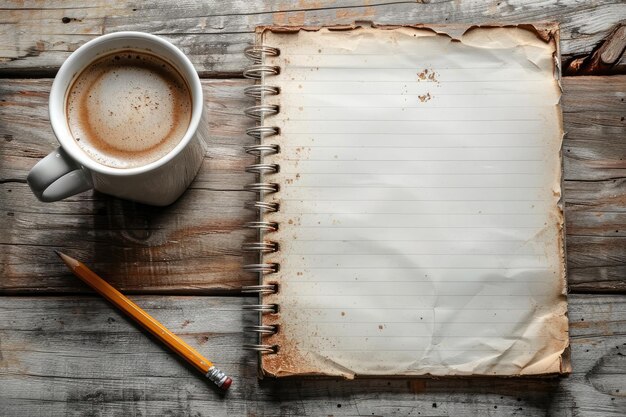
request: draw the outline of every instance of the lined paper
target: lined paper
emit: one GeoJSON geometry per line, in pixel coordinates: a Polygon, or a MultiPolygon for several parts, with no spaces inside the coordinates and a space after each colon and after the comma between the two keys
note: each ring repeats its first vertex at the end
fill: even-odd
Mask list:
{"type": "Polygon", "coordinates": [[[281,346],[278,354],[263,356],[263,370],[270,375],[313,374],[340,375],[511,375],[561,372],[564,368],[561,357],[568,344],[562,244],[562,219],[558,205],[560,194],[560,91],[554,68],[555,45],[519,28],[478,29],[455,41],[431,31],[406,28],[391,30],[361,28],[348,31],[263,32],[263,43],[280,48],[280,57],[268,57],[264,63],[281,67],[280,75],[265,78],[265,84],[279,86],[280,94],[265,101],[280,106],[280,113],[264,120],[265,125],[279,126],[281,135],[264,138],[264,142],[280,144],[280,154],[264,157],[263,162],[281,165],[280,173],[264,176],[264,181],[280,183],[280,191],[264,198],[280,204],[280,212],[265,215],[265,220],[279,222],[279,230],[264,237],[280,243],[279,253],[265,255],[264,261],[280,263],[280,272],[264,277],[265,282],[279,282],[280,293],[263,297],[263,302],[280,304],[280,313],[263,317],[265,325],[279,323],[280,333],[263,341],[281,346]]]}

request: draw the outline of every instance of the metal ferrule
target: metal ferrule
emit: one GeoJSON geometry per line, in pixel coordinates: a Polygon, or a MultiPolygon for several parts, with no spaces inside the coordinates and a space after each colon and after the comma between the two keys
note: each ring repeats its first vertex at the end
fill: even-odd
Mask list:
{"type": "Polygon", "coordinates": [[[208,371],[206,375],[207,378],[213,382],[219,387],[221,388],[226,380],[228,379],[228,376],[223,372],[214,366],[211,366],[208,371]]]}

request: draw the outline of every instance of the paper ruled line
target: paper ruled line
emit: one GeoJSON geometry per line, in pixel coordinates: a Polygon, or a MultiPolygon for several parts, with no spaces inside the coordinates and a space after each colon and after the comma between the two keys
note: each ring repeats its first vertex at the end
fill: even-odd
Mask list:
{"type": "Polygon", "coordinates": [[[539,159],[509,159],[505,160],[501,159],[493,160],[459,159],[425,159],[421,160],[411,159],[412,160],[404,159],[354,159],[350,160],[328,159],[290,158],[281,158],[281,161],[316,162],[350,161],[371,162],[422,162],[426,161],[431,162],[482,162],[480,161],[489,162],[540,162],[545,160],[539,159]]]}
{"type": "MultiPolygon", "coordinates": [[[[491,257],[495,255],[504,257],[517,256],[515,257],[538,258],[545,258],[545,254],[539,253],[485,253],[441,251],[445,253],[429,252],[406,252],[398,253],[395,251],[390,252],[358,253],[359,252],[351,253],[323,252],[300,252],[290,251],[291,254],[298,256],[310,255],[314,257],[321,256],[326,256],[334,258],[340,257],[365,256],[388,256],[391,260],[393,257],[412,256],[470,256],[478,258],[481,257],[491,257]]],[[[540,251],[544,248],[536,248],[540,251]]]]}
{"type": "MultiPolygon", "coordinates": [[[[391,173],[385,172],[334,172],[314,171],[310,172],[296,171],[287,171],[280,169],[280,174],[295,175],[331,175],[336,176],[347,175],[351,176],[358,175],[373,175],[396,176],[405,176],[412,175],[422,177],[451,176],[502,176],[506,175],[525,176],[541,176],[541,174],[530,172],[499,172],[469,173],[465,172],[451,173],[416,173],[412,172],[400,173],[395,172],[391,173]]],[[[275,175],[275,173],[269,173],[265,176],[270,176],[275,175]]]]}
{"type": "Polygon", "coordinates": [[[481,211],[444,213],[440,212],[427,212],[413,211],[409,213],[405,212],[383,212],[373,211],[369,212],[367,211],[361,212],[349,211],[345,212],[333,211],[284,211],[280,211],[291,214],[305,214],[328,215],[340,215],[344,214],[349,215],[386,215],[409,216],[423,215],[452,216],[476,216],[480,217],[503,216],[534,216],[543,218],[548,216],[544,213],[530,212],[523,212],[501,213],[494,212],[490,213],[481,211]]]}
{"type": "MultiPolygon", "coordinates": [[[[318,352],[322,353],[329,352],[361,352],[365,353],[372,352],[380,353],[389,352],[404,352],[416,354],[420,352],[416,348],[410,349],[387,349],[389,348],[382,349],[378,348],[374,349],[338,349],[323,349],[318,352]]],[[[464,348],[460,349],[446,349],[439,347],[433,349],[434,352],[477,352],[494,354],[495,353],[500,353],[499,349],[494,347],[493,349],[468,349],[464,348]]],[[[521,352],[529,354],[534,352],[526,348],[509,348],[506,352],[521,352]]],[[[511,375],[509,370],[505,373],[494,373],[489,375],[511,375]]],[[[426,351],[426,346],[422,348],[426,351]]]]}
{"type": "MultiPolygon", "coordinates": [[[[548,295],[537,293],[504,294],[447,294],[443,293],[431,294],[408,294],[404,293],[390,294],[383,294],[376,292],[377,293],[365,294],[356,294],[355,297],[411,297],[415,295],[422,297],[497,297],[552,297],[552,295],[548,295]]],[[[350,297],[350,295],[346,296],[345,294],[326,294],[318,292],[314,294],[289,294],[290,297],[303,298],[319,297],[336,298],[341,298],[350,297]]]]}
{"type": "MultiPolygon", "coordinates": [[[[422,311],[428,313],[433,313],[433,308],[414,308],[408,307],[404,308],[392,307],[380,307],[378,306],[374,308],[370,307],[345,307],[347,306],[334,307],[314,306],[316,307],[298,306],[302,310],[330,310],[345,311],[347,312],[353,310],[395,310],[400,312],[407,311],[422,311]]],[[[505,308],[489,307],[488,311],[528,311],[528,308],[505,308]]],[[[469,308],[463,307],[460,311],[476,311],[485,312],[485,308],[469,308]]],[[[442,307],[441,311],[457,311],[457,309],[448,308],[444,310],[442,307]]]]}
{"type": "MultiPolygon", "coordinates": [[[[409,336],[392,335],[384,334],[379,335],[373,334],[366,334],[362,335],[342,335],[337,337],[340,339],[352,339],[356,338],[360,339],[367,338],[374,338],[372,339],[381,338],[406,339],[425,339],[423,338],[431,339],[434,337],[430,334],[409,336]]],[[[440,337],[451,338],[469,338],[474,335],[439,335],[440,337]]],[[[501,339],[506,335],[499,335],[493,336],[485,335],[480,338],[487,339],[501,339]]],[[[328,336],[311,336],[312,339],[326,339],[328,336]]],[[[536,338],[548,338],[552,336],[538,335],[537,334],[536,338]]],[[[385,329],[383,330],[381,329],[380,333],[389,333],[389,330],[385,329]]]]}
{"type": "MultiPolygon", "coordinates": [[[[418,106],[382,106],[360,107],[358,108],[379,109],[400,109],[413,108],[428,111],[428,110],[432,111],[444,109],[489,109],[512,108],[531,108],[535,109],[544,107],[543,106],[532,106],[528,105],[516,106],[503,106],[499,105],[495,106],[452,106],[430,107],[421,106],[417,105],[418,106]]],[[[321,108],[340,108],[347,109],[350,107],[328,105],[322,106],[308,105],[308,104],[301,107],[310,109],[321,108]]],[[[553,107],[553,105],[546,105],[545,107],[553,107]]]]}
{"type": "Polygon", "coordinates": [[[321,270],[353,270],[357,269],[376,270],[423,270],[427,269],[432,270],[455,270],[459,269],[476,270],[497,270],[504,271],[527,270],[549,270],[549,266],[515,266],[510,268],[494,267],[477,267],[467,266],[445,267],[436,267],[425,265],[417,267],[389,267],[391,266],[375,267],[371,266],[366,268],[333,266],[329,267],[313,266],[309,266],[297,268],[290,268],[281,266],[280,271],[291,271],[314,270],[320,269],[321,270]]]}
{"type": "MultiPolygon", "coordinates": [[[[437,81],[429,80],[422,80],[416,77],[408,81],[398,80],[351,80],[347,81],[341,80],[325,80],[303,79],[297,79],[281,80],[281,84],[294,84],[317,83],[329,83],[352,84],[380,84],[418,82],[422,85],[437,85],[437,83],[442,83],[446,84],[451,83],[498,83],[519,82],[519,79],[508,79],[486,80],[446,80],[443,78],[437,81]]],[[[526,79],[522,82],[537,83],[550,83],[542,79],[526,79]]],[[[357,69],[365,69],[367,68],[360,67],[357,69]]],[[[290,66],[291,69],[296,67],[290,66]]],[[[440,68],[443,69],[451,69],[449,68],[440,68]]]]}
{"type": "Polygon", "coordinates": [[[323,188],[327,189],[334,188],[355,188],[359,189],[378,188],[392,189],[396,188],[405,189],[541,189],[545,187],[533,186],[529,186],[525,187],[521,186],[435,186],[399,186],[383,184],[379,185],[335,185],[331,186],[327,185],[311,185],[301,186],[290,184],[284,187],[303,189],[304,188],[323,188]]]}
{"type": "MultiPolygon", "coordinates": [[[[445,96],[448,97],[467,96],[472,97],[478,96],[482,97],[491,96],[512,96],[517,98],[524,95],[531,96],[536,96],[536,93],[521,93],[517,92],[503,93],[449,93],[434,91],[433,93],[433,97],[445,96]]],[[[409,96],[413,95],[416,96],[420,94],[416,92],[414,93],[399,94],[395,93],[339,93],[342,97],[357,96],[395,96],[393,97],[402,96],[409,96]]],[[[295,95],[300,96],[323,96],[334,95],[329,93],[313,93],[299,92],[295,95]]],[[[456,81],[448,81],[445,83],[453,83],[456,81]]]]}
{"type": "Polygon", "coordinates": [[[389,146],[360,145],[356,146],[336,145],[283,145],[282,148],[330,148],[337,149],[346,148],[350,149],[371,148],[377,149],[378,148],[410,149],[456,149],[497,148],[514,149],[537,148],[545,148],[545,145],[480,145],[476,146],[472,145],[458,146],[395,146],[393,145],[389,146]]]}
{"type": "MultiPolygon", "coordinates": [[[[360,284],[381,283],[385,284],[390,283],[428,283],[432,284],[434,280],[430,279],[418,280],[413,278],[405,280],[357,280],[353,279],[337,280],[323,280],[317,281],[289,278],[289,284],[302,283],[308,284],[315,283],[313,284],[328,283],[339,283],[348,282],[352,285],[358,286],[360,284]]],[[[471,283],[475,284],[484,283],[498,283],[507,284],[516,283],[514,284],[523,283],[545,283],[545,280],[541,279],[533,280],[521,280],[511,278],[513,279],[498,280],[488,279],[472,280],[468,279],[460,280],[443,280],[439,279],[436,281],[440,284],[449,283],[471,283]]]]}
{"type": "MultiPolygon", "coordinates": [[[[390,239],[377,239],[375,242],[442,242],[451,242],[453,243],[462,242],[517,242],[519,243],[528,241],[524,239],[483,239],[485,240],[473,239],[469,240],[457,239],[452,240],[450,239],[424,239],[414,240],[410,239],[406,240],[390,239]]],[[[363,240],[339,239],[296,239],[300,242],[306,242],[308,241],[313,242],[363,242],[363,240]]]]}
{"type": "MultiPolygon", "coordinates": [[[[393,324],[436,324],[442,322],[430,320],[421,320],[399,321],[380,320],[380,322],[374,321],[356,321],[349,319],[345,319],[341,321],[332,320],[334,321],[319,320],[303,320],[303,323],[315,325],[322,324],[338,324],[342,325],[363,324],[380,324],[384,325],[393,324]]],[[[519,324],[521,321],[459,321],[461,320],[455,322],[455,324],[487,324],[491,325],[504,324],[519,324]]],[[[541,320],[530,320],[527,322],[532,322],[534,323],[541,322],[541,320]]]]}
{"type": "MultiPolygon", "coordinates": [[[[280,199],[283,201],[313,202],[345,201],[353,201],[357,202],[361,201],[366,202],[546,202],[542,199],[508,199],[504,200],[500,199],[439,199],[413,199],[409,200],[405,199],[400,200],[394,199],[372,199],[352,200],[322,199],[317,198],[313,200],[303,199],[280,199]]],[[[280,200],[276,200],[278,203],[280,200]]]]}
{"type": "Polygon", "coordinates": [[[295,225],[301,229],[501,229],[533,229],[538,230],[542,228],[542,226],[510,226],[506,227],[500,226],[447,226],[443,225],[438,227],[432,226],[382,226],[378,227],[374,226],[338,226],[340,225],[324,226],[321,225],[315,226],[295,225]]]}
{"type": "MultiPolygon", "coordinates": [[[[288,56],[302,56],[309,57],[317,55],[320,57],[332,56],[331,57],[341,56],[349,58],[355,56],[370,56],[393,57],[397,57],[397,54],[367,53],[352,51],[348,54],[339,52],[339,53],[328,52],[325,48],[322,54],[318,55],[320,51],[312,50],[308,53],[289,52],[288,56]]],[[[471,66],[455,67],[437,66],[437,69],[466,70],[472,70],[476,69],[485,70],[501,69],[502,65],[497,62],[497,65],[489,66],[477,66],[473,67],[471,66]]],[[[423,59],[423,56],[416,54],[414,55],[410,54],[406,54],[402,56],[405,58],[423,59]]],[[[279,58],[274,58],[268,57],[268,59],[281,59],[279,58]]],[[[416,65],[415,68],[421,67],[416,65]]]]}
{"type": "MultiPolygon", "coordinates": [[[[521,135],[536,136],[538,133],[527,133],[505,132],[488,132],[468,133],[464,132],[460,133],[421,133],[413,132],[399,133],[390,133],[387,135],[394,136],[458,136],[463,137],[461,136],[488,135],[512,135],[517,134],[521,135]]],[[[278,136],[303,135],[315,136],[324,135],[353,135],[357,136],[368,135],[381,135],[381,133],[373,132],[359,132],[355,133],[337,132],[313,132],[309,131],[305,132],[300,132],[287,130],[283,127],[282,133],[278,136]]]]}

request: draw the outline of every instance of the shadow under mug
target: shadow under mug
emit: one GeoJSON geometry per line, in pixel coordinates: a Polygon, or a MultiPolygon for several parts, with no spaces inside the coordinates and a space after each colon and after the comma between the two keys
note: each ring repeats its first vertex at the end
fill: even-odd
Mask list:
{"type": "Polygon", "coordinates": [[[52,127],[60,146],[36,164],[31,170],[27,178],[28,185],[38,199],[45,202],[57,201],[92,188],[110,195],[142,203],[163,206],[173,203],[186,189],[197,174],[205,154],[208,131],[208,122],[203,100],[203,93],[199,77],[189,59],[173,44],[157,36],[139,32],[116,32],[99,37],[81,46],[63,63],[52,85],[49,101],[49,114],[52,127]],[[184,78],[190,90],[192,102],[192,111],[190,123],[182,139],[171,151],[157,160],[142,166],[129,168],[114,168],[103,165],[92,159],[80,148],[72,136],[66,118],[66,96],[75,78],[91,63],[100,57],[117,51],[129,49],[148,52],[170,63],[184,78]]]}

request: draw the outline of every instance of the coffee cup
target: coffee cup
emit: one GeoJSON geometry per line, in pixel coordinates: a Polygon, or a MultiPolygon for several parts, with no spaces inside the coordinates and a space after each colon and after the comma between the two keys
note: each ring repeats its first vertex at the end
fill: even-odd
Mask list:
{"type": "Polygon", "coordinates": [[[117,32],[99,37],[81,46],[63,63],[52,85],[49,101],[49,114],[52,127],[60,146],[36,164],[29,173],[27,181],[36,197],[43,202],[57,201],[93,188],[103,193],[142,203],[160,206],[169,205],[183,193],[196,176],[205,154],[208,125],[200,80],[191,62],[178,48],[160,37],[140,32],[117,32]]]}

